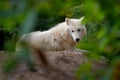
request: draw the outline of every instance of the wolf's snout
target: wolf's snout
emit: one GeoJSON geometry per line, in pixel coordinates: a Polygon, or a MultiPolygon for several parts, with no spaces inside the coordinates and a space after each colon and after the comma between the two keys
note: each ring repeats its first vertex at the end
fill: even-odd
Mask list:
{"type": "Polygon", "coordinates": [[[76,42],[79,42],[80,39],[78,38],[76,38],[76,42]]]}

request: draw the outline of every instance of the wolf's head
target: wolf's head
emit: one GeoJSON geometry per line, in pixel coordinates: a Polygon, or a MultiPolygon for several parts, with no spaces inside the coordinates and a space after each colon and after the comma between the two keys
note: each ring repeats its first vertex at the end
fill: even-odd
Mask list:
{"type": "Polygon", "coordinates": [[[68,26],[67,30],[75,42],[79,42],[86,34],[86,29],[84,24],[82,24],[82,22],[84,18],[84,17],[79,18],[81,19],[72,19],[66,18],[65,21],[66,22],[68,26]]]}

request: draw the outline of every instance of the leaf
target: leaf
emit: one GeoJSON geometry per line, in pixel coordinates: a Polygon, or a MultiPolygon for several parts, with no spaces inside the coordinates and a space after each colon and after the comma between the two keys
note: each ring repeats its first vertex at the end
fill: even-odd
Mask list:
{"type": "Polygon", "coordinates": [[[25,19],[22,24],[19,31],[20,33],[20,35],[27,33],[33,30],[36,23],[35,23],[37,19],[37,11],[34,9],[33,9],[29,11],[25,18],[25,19]]]}

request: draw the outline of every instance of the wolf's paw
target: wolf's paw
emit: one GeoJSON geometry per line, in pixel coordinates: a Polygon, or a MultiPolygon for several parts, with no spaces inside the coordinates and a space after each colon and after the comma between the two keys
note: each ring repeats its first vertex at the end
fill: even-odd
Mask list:
{"type": "Polygon", "coordinates": [[[89,53],[90,51],[80,49],[76,48],[75,47],[75,51],[85,53],[89,53]]]}

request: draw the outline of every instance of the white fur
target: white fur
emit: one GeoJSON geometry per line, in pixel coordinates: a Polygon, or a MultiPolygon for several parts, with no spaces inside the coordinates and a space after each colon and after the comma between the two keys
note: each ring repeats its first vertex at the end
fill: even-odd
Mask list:
{"type": "Polygon", "coordinates": [[[82,25],[81,23],[83,19],[83,17],[79,19],[70,19],[66,18],[65,21],[46,31],[41,32],[39,31],[34,32],[23,35],[19,40],[17,44],[17,46],[16,50],[18,51],[20,49],[20,45],[24,44],[30,47],[38,49],[44,51],[57,51],[70,50],[74,50],[75,48],[76,42],[77,44],[76,38],[79,38],[80,40],[85,36],[86,32],[86,30],[85,25],[82,25]],[[80,29],[80,31],[77,30],[80,29]],[[71,31],[74,30],[74,32],[71,31]]]}

